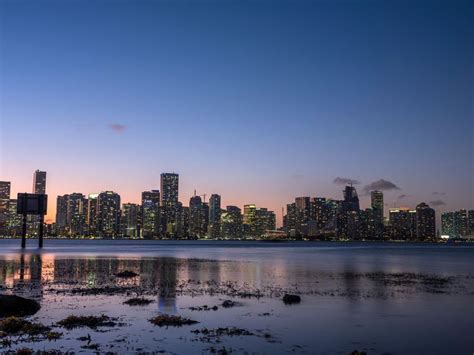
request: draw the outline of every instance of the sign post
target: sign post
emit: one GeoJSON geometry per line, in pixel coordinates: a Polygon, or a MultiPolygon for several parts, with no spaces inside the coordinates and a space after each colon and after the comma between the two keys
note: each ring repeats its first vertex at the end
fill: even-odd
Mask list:
{"type": "Polygon", "coordinates": [[[39,248],[43,247],[44,220],[44,216],[47,212],[47,194],[41,194],[19,193],[17,199],[17,214],[23,214],[23,223],[22,236],[21,247],[24,249],[26,246],[27,218],[27,215],[35,215],[39,216],[39,248]]]}

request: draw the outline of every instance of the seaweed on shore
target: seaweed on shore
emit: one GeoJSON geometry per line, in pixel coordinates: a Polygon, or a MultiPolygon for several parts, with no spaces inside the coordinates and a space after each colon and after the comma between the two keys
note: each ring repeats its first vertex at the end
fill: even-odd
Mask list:
{"type": "Polygon", "coordinates": [[[79,316],[71,315],[66,318],[56,323],[59,325],[69,330],[76,328],[83,327],[87,327],[92,329],[96,329],[99,327],[113,327],[117,325],[116,318],[112,318],[105,315],[97,316],[79,316]]]}
{"type": "Polygon", "coordinates": [[[127,300],[124,302],[123,303],[130,306],[145,306],[155,301],[145,298],[140,297],[136,297],[127,300]]]}
{"type": "Polygon", "coordinates": [[[162,314],[150,319],[149,318],[149,322],[157,326],[161,327],[165,326],[167,327],[169,326],[180,327],[184,325],[190,325],[195,324],[200,322],[179,316],[170,315],[164,314],[162,314]]]}

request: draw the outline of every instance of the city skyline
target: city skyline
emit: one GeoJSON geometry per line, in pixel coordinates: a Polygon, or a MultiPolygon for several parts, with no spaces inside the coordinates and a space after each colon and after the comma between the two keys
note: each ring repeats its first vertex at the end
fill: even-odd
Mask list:
{"type": "MultiPolygon", "coordinates": [[[[358,197],[360,201],[361,210],[372,206],[374,197],[373,192],[382,192],[383,215],[387,217],[391,208],[398,209],[415,209],[420,202],[425,202],[437,211],[436,218],[437,229],[441,227],[441,217],[443,213],[461,209],[469,210],[474,209],[474,204],[471,206],[456,206],[449,208],[447,204],[438,204],[437,201],[443,201],[439,198],[444,198],[446,193],[433,192],[431,201],[415,201],[413,204],[403,203],[401,198],[396,198],[392,203],[388,202],[385,197],[400,193],[400,189],[392,186],[395,185],[389,181],[382,179],[364,185],[362,182],[355,179],[337,177],[331,182],[335,187],[333,196],[324,196],[323,194],[313,193],[305,195],[295,195],[290,197],[275,209],[265,204],[254,202],[260,198],[256,197],[253,200],[236,203],[216,192],[200,192],[196,195],[202,197],[207,196],[206,202],[209,203],[212,196],[217,194],[222,201],[221,206],[238,206],[242,208],[246,205],[254,204],[258,206],[267,208],[275,213],[277,227],[283,227],[283,218],[282,209],[286,210],[288,202],[296,198],[311,197],[322,197],[334,200],[341,200],[344,190],[344,185],[350,185],[356,187],[359,191],[358,197]]],[[[135,204],[142,205],[143,201],[143,194],[149,192],[158,191],[158,196],[162,196],[161,191],[162,187],[158,181],[156,188],[144,189],[137,193],[137,198],[125,198],[121,191],[116,189],[106,188],[96,191],[70,191],[57,194],[50,194],[50,173],[46,181],[46,194],[51,196],[48,202],[48,213],[45,219],[45,223],[52,223],[56,222],[57,205],[56,198],[64,195],[77,194],[83,194],[86,198],[90,195],[98,195],[103,192],[111,191],[119,194],[121,199],[121,205],[126,204],[135,204]]],[[[45,171],[38,169],[33,173],[33,189],[27,190],[15,189],[15,183],[6,179],[0,180],[9,183],[9,189],[11,198],[16,198],[17,193],[30,192],[37,192],[35,181],[39,172],[44,180],[45,178],[45,171]]],[[[183,206],[189,206],[189,202],[198,190],[195,188],[189,197],[183,197],[182,187],[179,185],[179,194],[177,202],[183,203],[183,206]]],[[[164,174],[176,174],[182,181],[182,176],[172,171],[172,173],[161,173],[160,176],[164,174]]],[[[44,192],[44,182],[43,180],[40,190],[44,192]]]]}
{"type": "MultiPolygon", "coordinates": [[[[421,200],[433,205],[439,213],[461,207],[473,208],[474,186],[472,80],[470,74],[474,42],[469,15],[472,6],[469,1],[443,2],[431,7],[421,0],[397,4],[386,2],[244,2],[115,2],[111,4],[91,2],[26,2],[1,2],[2,38],[0,154],[0,179],[13,181],[13,193],[31,190],[31,171],[39,167],[49,173],[49,192],[52,196],[75,192],[119,191],[125,201],[139,203],[141,190],[157,189],[161,171],[177,171],[181,176],[181,199],[186,202],[197,188],[199,194],[220,193],[223,205],[240,205],[252,202],[274,210],[281,225],[281,207],[295,196],[324,196],[338,198],[343,187],[332,183],[335,178],[360,181],[359,190],[384,178],[386,204],[413,207],[421,200]]],[[[360,191],[362,206],[369,206],[369,199],[360,191]]]]}

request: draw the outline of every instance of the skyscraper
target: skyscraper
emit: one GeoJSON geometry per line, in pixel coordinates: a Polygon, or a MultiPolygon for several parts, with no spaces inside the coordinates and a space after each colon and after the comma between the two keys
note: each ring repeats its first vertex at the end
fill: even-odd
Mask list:
{"type": "Polygon", "coordinates": [[[221,196],[217,194],[212,194],[209,200],[209,237],[217,240],[220,236],[220,231],[221,209],[221,196]]]}
{"type": "Polygon", "coordinates": [[[34,174],[33,181],[33,193],[40,194],[46,194],[46,172],[44,171],[36,170],[34,174]]]}
{"type": "Polygon", "coordinates": [[[56,209],[56,229],[58,234],[60,235],[67,232],[66,230],[67,224],[68,202],[68,196],[70,195],[65,195],[61,196],[57,196],[56,209]]]}
{"type": "Polygon", "coordinates": [[[138,215],[140,207],[139,205],[132,203],[123,204],[122,213],[122,224],[121,222],[122,234],[123,236],[129,238],[137,238],[138,234],[137,233],[137,229],[138,215]]]}
{"type": "Polygon", "coordinates": [[[195,195],[190,198],[189,207],[189,212],[190,216],[189,223],[189,231],[191,236],[198,237],[202,236],[202,201],[200,196],[195,195]]]}
{"type": "Polygon", "coordinates": [[[398,208],[393,208],[389,209],[389,216],[390,238],[397,240],[414,240],[417,238],[416,223],[416,211],[410,209],[406,207],[402,207],[398,208]]]}
{"type": "Polygon", "coordinates": [[[67,216],[66,220],[68,229],[70,235],[75,236],[79,236],[84,235],[86,230],[87,212],[87,207],[88,201],[82,193],[74,193],[67,195],[67,216]]]}
{"type": "Polygon", "coordinates": [[[143,191],[142,194],[141,204],[142,212],[142,233],[143,237],[149,239],[157,236],[161,233],[160,228],[160,190],[143,191]]]}
{"type": "Polygon", "coordinates": [[[242,236],[242,218],[241,209],[235,206],[227,206],[225,211],[221,215],[221,237],[227,239],[240,239],[242,236]]]}
{"type": "Polygon", "coordinates": [[[97,211],[97,220],[98,232],[101,236],[106,237],[114,237],[120,234],[120,217],[121,216],[120,209],[121,206],[120,201],[120,196],[116,193],[112,191],[106,191],[98,194],[97,211]]]}
{"type": "Polygon", "coordinates": [[[89,236],[90,235],[96,235],[98,224],[97,226],[98,214],[98,194],[94,193],[88,195],[88,200],[87,217],[86,222],[89,236]]]}
{"type": "Polygon", "coordinates": [[[10,182],[4,181],[0,181],[0,234],[6,234],[7,232],[6,223],[7,225],[8,212],[8,208],[10,196],[10,182]]]}
{"type": "Polygon", "coordinates": [[[174,173],[162,173],[161,175],[160,188],[161,192],[160,201],[160,206],[165,207],[171,207],[175,206],[178,202],[179,182],[179,175],[174,173]]]}
{"type": "Polygon", "coordinates": [[[161,219],[160,223],[162,227],[164,233],[168,234],[172,231],[177,231],[177,226],[180,207],[178,207],[179,183],[179,175],[174,173],[161,173],[160,188],[161,191],[160,200],[161,214],[160,212],[161,219]]]}
{"type": "Polygon", "coordinates": [[[384,215],[384,203],[383,192],[374,190],[375,191],[371,191],[371,207],[373,211],[375,216],[379,223],[383,223],[384,215]]]}
{"type": "Polygon", "coordinates": [[[417,205],[416,210],[416,223],[417,239],[422,240],[433,240],[436,235],[435,214],[435,210],[431,208],[424,202],[417,205]]]}
{"type": "Polygon", "coordinates": [[[360,209],[359,200],[355,187],[351,186],[346,186],[343,192],[344,198],[340,205],[340,208],[337,217],[337,234],[339,238],[350,238],[348,237],[356,235],[357,224],[358,218],[355,214],[359,213],[360,209]],[[351,226],[351,230],[349,230],[349,223],[351,226]]]}
{"type": "Polygon", "coordinates": [[[5,181],[0,181],[0,200],[6,199],[6,200],[10,199],[11,182],[5,181]]]}

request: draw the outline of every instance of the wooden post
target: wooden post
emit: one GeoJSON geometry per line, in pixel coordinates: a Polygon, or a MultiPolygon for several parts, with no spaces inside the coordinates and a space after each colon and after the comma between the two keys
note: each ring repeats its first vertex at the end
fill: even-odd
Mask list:
{"type": "Polygon", "coordinates": [[[21,247],[23,250],[26,246],[26,241],[27,223],[27,215],[25,212],[23,215],[22,238],[21,243],[21,247]]]}
{"type": "Polygon", "coordinates": [[[43,246],[43,242],[44,224],[44,214],[41,214],[40,217],[39,234],[39,248],[42,248],[43,246]]]}

